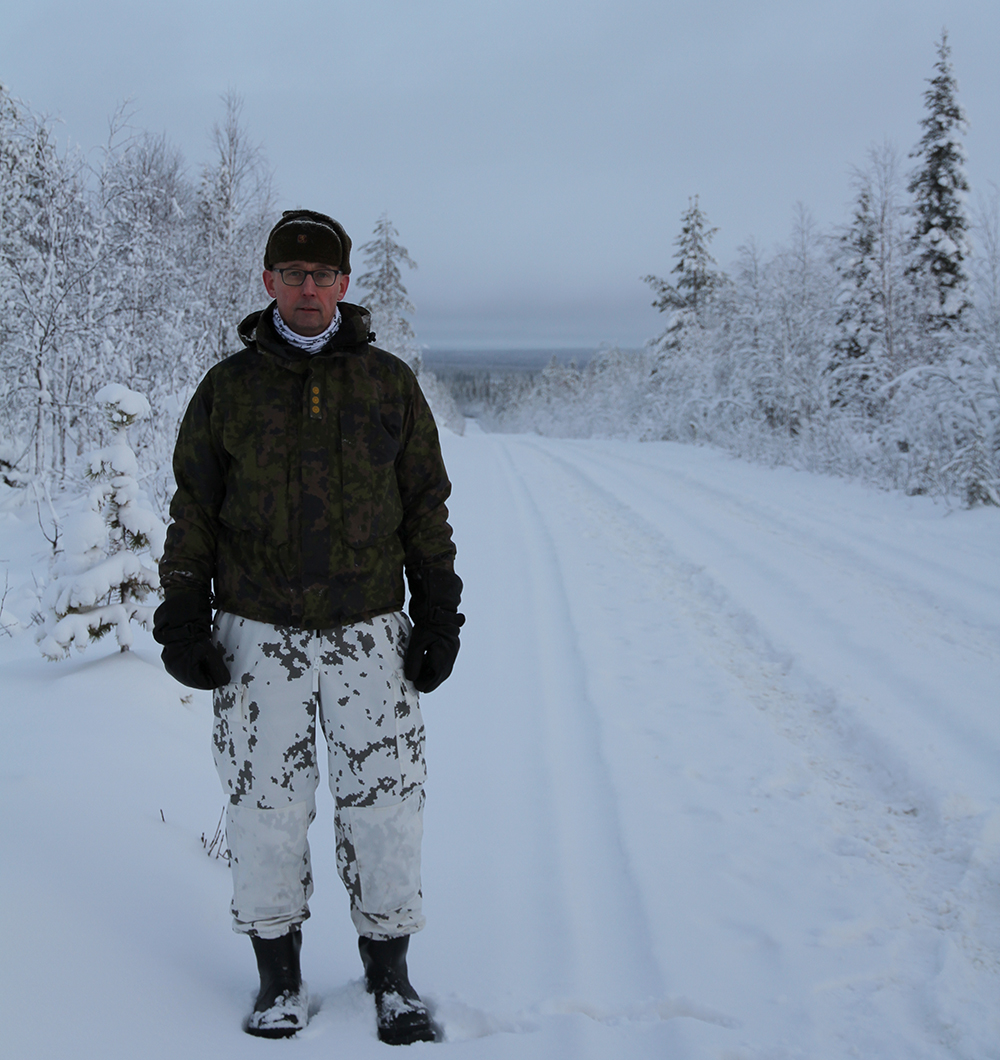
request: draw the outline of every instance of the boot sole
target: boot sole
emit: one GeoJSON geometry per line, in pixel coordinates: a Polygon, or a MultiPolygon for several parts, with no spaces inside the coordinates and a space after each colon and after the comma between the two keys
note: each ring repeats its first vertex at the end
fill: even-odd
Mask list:
{"type": "Polygon", "coordinates": [[[408,1022],[404,1019],[396,1022],[377,1023],[377,1036],[379,1040],[387,1044],[396,1045],[405,1045],[423,1041],[430,1042],[443,1041],[443,1034],[440,1027],[426,1013],[426,1018],[422,1020],[414,1019],[408,1022]]]}
{"type": "Polygon", "coordinates": [[[391,1045],[407,1045],[419,1042],[432,1042],[440,1040],[433,1027],[420,1028],[418,1033],[413,1033],[416,1029],[408,1031],[404,1030],[397,1032],[378,1030],[378,1040],[391,1045]]]}
{"type": "Polygon", "coordinates": [[[296,1034],[302,1029],[301,1027],[277,1028],[252,1028],[248,1026],[243,1029],[247,1034],[258,1037],[272,1039],[289,1038],[296,1034]]]}

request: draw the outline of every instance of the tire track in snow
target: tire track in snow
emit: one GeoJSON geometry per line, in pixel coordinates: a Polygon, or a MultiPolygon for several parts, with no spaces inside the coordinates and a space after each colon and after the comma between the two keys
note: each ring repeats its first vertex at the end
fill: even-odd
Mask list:
{"type": "Polygon", "coordinates": [[[458,567],[464,578],[463,609],[468,617],[454,674],[423,710],[428,728],[429,788],[424,861],[429,922],[435,902],[445,911],[442,964],[463,988],[463,1002],[479,1007],[487,1024],[517,1022],[540,999],[567,990],[573,974],[566,958],[573,932],[557,882],[556,823],[547,809],[553,802],[552,779],[547,775],[543,727],[537,706],[537,647],[528,622],[531,587],[519,545],[502,456],[478,431],[447,455],[456,490],[449,505],[460,549],[458,567]],[[521,1014],[498,1016],[496,998],[507,998],[521,1014]],[[433,812],[437,794],[443,789],[448,806],[433,812]],[[456,836],[461,854],[456,861],[456,836]]]}
{"type": "Polygon", "coordinates": [[[663,997],[662,974],[651,945],[643,895],[630,871],[618,816],[617,797],[601,752],[598,719],[586,689],[585,666],[578,647],[573,617],[562,577],[556,549],[535,496],[517,468],[508,445],[494,435],[522,534],[532,589],[533,620],[537,627],[540,688],[539,701],[544,712],[560,871],[567,912],[573,924],[570,961],[584,1001],[615,1004],[634,1003],[636,998],[663,997]]]}
{"type": "MultiPolygon", "coordinates": [[[[711,662],[732,674],[759,708],[766,710],[787,737],[804,744],[820,730],[828,733],[836,749],[816,747],[815,765],[846,755],[833,715],[836,703],[835,691],[818,683],[807,673],[791,675],[793,661],[788,653],[775,648],[752,614],[742,609],[704,569],[677,552],[667,537],[653,524],[621,502],[619,497],[599,484],[572,462],[531,442],[524,446],[559,470],[586,499],[613,532],[608,536],[621,542],[635,566],[661,572],[668,583],[674,605],[682,611],[700,636],[704,653],[711,662]]],[[[889,791],[909,809],[911,799],[880,764],[883,755],[892,753],[873,738],[864,772],[869,775],[882,773],[881,796],[889,791]]],[[[838,785],[850,782],[837,767],[831,772],[838,785]]]]}
{"type": "MultiPolygon", "coordinates": [[[[976,760],[980,778],[993,775],[1000,743],[1000,727],[987,711],[964,712],[953,709],[953,702],[972,701],[1000,666],[1000,645],[990,611],[977,607],[973,625],[936,592],[932,595],[836,542],[811,530],[797,532],[794,525],[727,493],[718,520],[706,520],[702,498],[721,495],[714,487],[661,471],[661,480],[681,480],[695,500],[649,492],[648,463],[639,476],[626,460],[604,460],[589,447],[583,456],[566,447],[557,455],[538,442],[532,443],[536,449],[559,461],[649,526],[692,530],[708,547],[700,548],[723,578],[736,576],[742,590],[741,607],[769,628],[768,637],[790,663],[803,627],[810,623],[815,629],[814,643],[825,637],[825,674],[815,674],[820,682],[838,681],[837,666],[852,680],[840,684],[842,701],[849,687],[856,709],[897,710],[899,719],[885,718],[884,727],[919,719],[931,741],[946,747],[958,734],[966,762],[976,760]],[[752,520],[765,520],[764,533],[779,539],[786,563],[776,567],[772,558],[780,552],[775,540],[755,540],[741,511],[752,509],[752,520]],[[881,641],[883,629],[892,629],[893,653],[888,655],[881,641]],[[943,652],[953,657],[945,675],[937,661],[943,652]],[[747,584],[756,588],[751,602],[747,600],[747,584]]],[[[948,788],[939,777],[938,789],[948,788]]]]}
{"type": "MultiPolygon", "coordinates": [[[[1000,596],[1000,579],[990,577],[991,572],[978,569],[973,576],[925,551],[918,552],[895,538],[890,542],[852,528],[849,536],[835,524],[800,511],[777,513],[773,508],[655,461],[638,459],[631,453],[626,460],[602,448],[588,446],[584,451],[590,476],[598,466],[643,488],[648,487],[650,477],[661,479],[692,494],[708,500],[727,519],[735,513],[747,523],[801,549],[808,539],[825,561],[836,560],[843,570],[875,577],[895,593],[905,593],[916,603],[955,620],[974,630],[989,633],[988,649],[995,649],[1000,628],[1000,614],[995,603],[1000,596]],[[925,584],[914,583],[908,574],[915,567],[920,567],[925,584]],[[642,484],[637,479],[635,468],[642,468],[642,484]],[[933,592],[925,586],[933,576],[933,592]]],[[[580,461],[571,461],[580,470],[580,461]]]]}
{"type": "MultiPolygon", "coordinates": [[[[1000,962],[989,940],[1000,938],[1000,923],[990,893],[993,861],[1000,850],[1000,816],[945,811],[945,792],[926,789],[926,778],[912,774],[911,766],[893,746],[839,707],[837,687],[827,687],[772,644],[753,613],[738,606],[723,586],[678,552],[663,531],[634,505],[629,489],[642,489],[623,461],[616,461],[614,482],[591,473],[590,452],[579,453],[571,446],[516,439],[507,444],[547,464],[577,491],[582,509],[588,507],[615,532],[608,534],[641,567],[663,571],[676,604],[686,609],[703,637],[705,656],[739,680],[750,700],[770,717],[777,729],[805,751],[809,766],[829,788],[832,814],[844,839],[842,853],[873,861],[898,886],[905,919],[940,939],[939,967],[962,963],[961,976],[974,985],[971,995],[993,996],[1000,973],[1000,962]]],[[[923,1006],[927,1035],[947,1048],[950,1055],[977,1055],[962,1043],[963,1033],[950,1011],[963,1009],[964,999],[936,997],[933,979],[923,1006]]],[[[674,509],[705,535],[716,535],[715,530],[676,502],[674,509]]],[[[533,475],[522,456],[516,463],[528,479],[533,475]]],[[[786,545],[795,545],[793,530],[785,528],[786,545]]],[[[783,580],[773,567],[766,574],[780,584],[783,580]]],[[[891,576],[884,588],[890,594],[895,587],[891,576]]],[[[966,625],[966,637],[981,632],[966,625]]],[[[550,481],[547,488],[550,495],[558,488],[550,481]]],[[[812,619],[823,620],[821,610],[812,619]]]]}

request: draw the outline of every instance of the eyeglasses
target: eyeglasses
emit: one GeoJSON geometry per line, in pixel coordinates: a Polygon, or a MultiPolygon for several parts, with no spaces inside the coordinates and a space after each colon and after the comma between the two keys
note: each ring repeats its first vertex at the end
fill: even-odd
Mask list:
{"type": "Polygon", "coordinates": [[[311,276],[315,285],[319,287],[332,287],[336,282],[342,271],[327,268],[310,270],[288,268],[282,269],[271,269],[271,271],[279,273],[284,284],[295,287],[303,285],[307,276],[311,276]]]}

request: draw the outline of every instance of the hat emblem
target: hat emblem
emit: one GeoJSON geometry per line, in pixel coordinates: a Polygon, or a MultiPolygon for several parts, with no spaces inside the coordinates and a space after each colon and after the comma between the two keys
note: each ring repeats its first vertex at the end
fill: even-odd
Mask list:
{"type": "Polygon", "coordinates": [[[307,235],[304,233],[299,233],[297,238],[298,243],[303,244],[307,242],[307,235]]]}

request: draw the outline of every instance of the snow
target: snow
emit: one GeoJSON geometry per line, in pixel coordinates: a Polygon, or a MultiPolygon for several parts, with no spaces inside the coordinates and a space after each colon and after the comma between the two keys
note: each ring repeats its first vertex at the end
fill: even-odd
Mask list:
{"type": "Polygon", "coordinates": [[[88,462],[91,475],[96,476],[103,474],[109,477],[116,475],[125,478],[132,478],[139,474],[138,462],[135,455],[127,444],[123,443],[95,450],[88,455],[88,462]]]}
{"type": "Polygon", "coordinates": [[[81,652],[87,649],[91,637],[101,637],[111,630],[115,630],[117,643],[123,651],[130,649],[135,641],[130,623],[134,621],[147,628],[152,628],[152,618],[155,608],[149,605],[123,604],[115,603],[91,608],[84,613],[67,613],[48,630],[40,635],[37,643],[42,654],[54,662],[66,656],[72,644],[81,652]]]}
{"type": "Polygon", "coordinates": [[[124,417],[135,419],[144,419],[150,415],[151,409],[148,399],[142,394],[132,390],[121,384],[112,383],[104,385],[94,396],[95,404],[113,406],[124,417]]]}
{"type": "MultiPolygon", "coordinates": [[[[744,464],[709,448],[484,434],[471,425],[465,436],[444,435],[467,623],[455,675],[424,702],[429,772],[423,879],[428,926],[410,946],[411,977],[445,1029],[446,1043],[410,1046],[473,1058],[937,1058],[1000,1057],[1000,789],[997,679],[1000,672],[1000,510],[963,510],[807,473],[744,464]]],[[[210,754],[210,696],[179,687],[163,671],[149,634],[138,630],[130,653],[103,642],[60,664],[43,661],[28,634],[0,638],[0,710],[3,979],[0,1008],[6,1054],[33,1060],[71,1056],[232,1058],[290,1048],[300,1057],[382,1056],[343,891],[336,874],[329,799],[311,830],[316,891],[304,929],[303,968],[313,1002],[310,1026],[286,1046],[242,1034],[256,985],[252,949],[228,928],[229,871],[204,853],[223,805],[210,754]]],[[[45,562],[34,512],[0,511],[0,552],[14,581],[45,562]]],[[[26,624],[25,596],[12,590],[3,606],[26,624]]]]}
{"type": "Polygon", "coordinates": [[[90,508],[71,514],[64,522],[61,545],[69,564],[84,565],[90,557],[90,552],[100,556],[108,543],[109,528],[105,520],[99,512],[90,508]]]}

